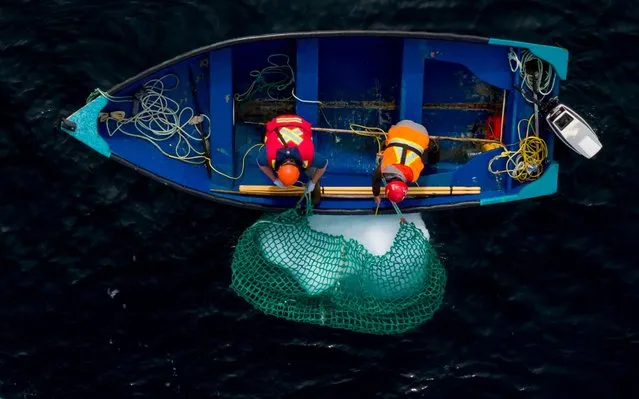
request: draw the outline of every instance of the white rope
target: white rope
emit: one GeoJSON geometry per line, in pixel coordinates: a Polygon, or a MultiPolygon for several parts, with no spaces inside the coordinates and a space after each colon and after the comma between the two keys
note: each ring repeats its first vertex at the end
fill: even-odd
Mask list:
{"type": "MultiPolygon", "coordinates": [[[[174,90],[179,84],[179,77],[173,74],[169,74],[157,79],[150,80],[145,84],[143,92],[139,100],[140,106],[138,113],[128,118],[114,118],[108,115],[106,127],[110,137],[118,132],[125,135],[142,139],[147,141],[154,145],[160,152],[168,157],[193,164],[206,163],[205,151],[194,148],[192,141],[200,143],[204,140],[193,125],[198,121],[208,121],[204,139],[208,139],[210,135],[210,118],[205,114],[196,116],[193,108],[189,107],[180,108],[180,104],[174,100],[164,95],[165,91],[174,90]],[[174,148],[174,154],[170,154],[158,144],[177,137],[177,143],[168,145],[174,148]],[[170,88],[166,88],[165,81],[168,77],[175,79],[175,84],[170,88]],[[125,130],[125,126],[132,126],[136,129],[132,132],[125,130]],[[191,133],[185,129],[187,125],[191,125],[191,133]],[[115,120],[115,128],[109,122],[115,120]]],[[[106,95],[112,102],[130,102],[135,101],[129,97],[116,97],[106,95]]]]}
{"type": "Polygon", "coordinates": [[[307,100],[299,98],[295,93],[294,89],[292,89],[292,96],[298,101],[304,103],[312,103],[317,104],[320,106],[318,108],[322,115],[328,127],[332,127],[322,107],[323,107],[323,103],[321,101],[317,100],[307,100]]]}
{"type": "Polygon", "coordinates": [[[296,95],[294,87],[291,90],[291,95],[287,97],[283,98],[276,97],[272,91],[274,89],[281,92],[286,90],[295,83],[295,72],[290,64],[290,58],[286,54],[276,53],[271,55],[266,59],[269,65],[261,70],[252,70],[248,75],[254,78],[245,92],[234,94],[234,99],[239,102],[248,100],[255,92],[266,88],[266,94],[270,100],[289,100],[293,98],[298,101],[304,103],[318,104],[321,113],[328,126],[332,127],[323,109],[323,103],[318,100],[309,100],[303,99],[296,95]],[[282,63],[273,62],[275,57],[281,57],[284,59],[282,63]],[[273,76],[282,78],[273,82],[268,81],[274,79],[273,76]]]}
{"type": "MultiPolygon", "coordinates": [[[[521,86],[522,92],[525,84],[533,93],[536,93],[544,97],[553,91],[555,83],[555,73],[551,65],[545,70],[543,61],[537,57],[527,49],[522,49],[521,56],[521,61],[517,56],[513,48],[509,48],[508,59],[511,71],[515,73],[518,69],[522,81],[521,86]],[[536,60],[538,70],[534,73],[529,73],[526,69],[526,63],[536,60]],[[513,61],[515,65],[513,67],[513,61]]],[[[533,100],[528,98],[523,94],[522,95],[526,101],[533,104],[533,100]]]]}
{"type": "Polygon", "coordinates": [[[295,96],[294,88],[292,91],[292,95],[296,100],[301,102],[304,103],[313,103],[321,105],[323,105],[323,103],[321,101],[317,100],[306,100],[299,98],[296,94],[295,96]]]}

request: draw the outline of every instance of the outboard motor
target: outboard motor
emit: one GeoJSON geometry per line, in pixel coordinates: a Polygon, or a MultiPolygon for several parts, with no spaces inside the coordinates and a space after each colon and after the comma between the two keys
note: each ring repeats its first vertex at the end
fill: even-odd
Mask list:
{"type": "MultiPolygon", "coordinates": [[[[555,134],[560,138],[562,142],[575,152],[589,159],[598,153],[603,147],[594,131],[587,122],[572,109],[564,104],[559,103],[558,97],[553,97],[543,103],[536,98],[531,100],[539,107],[539,111],[555,134]]],[[[515,86],[516,89],[524,95],[521,89],[515,86]]]]}
{"type": "MultiPolygon", "coordinates": [[[[538,94],[542,98],[551,93],[555,80],[554,71],[550,65],[533,54],[530,50],[524,49],[520,60],[512,47],[507,57],[513,73],[518,69],[522,79],[522,88],[513,85],[516,90],[520,92],[526,101],[534,103],[536,107],[535,112],[539,112],[546,120],[549,126],[562,142],[575,152],[589,159],[595,155],[602,149],[602,145],[593,130],[584,119],[568,106],[559,103],[557,97],[553,97],[547,100],[539,100],[538,94]],[[526,95],[523,89],[524,85],[533,93],[532,97],[526,95]],[[515,62],[515,68],[511,63],[515,62]]],[[[538,135],[539,129],[538,123],[535,129],[538,135]]],[[[537,124],[539,119],[535,118],[537,124]]]]}
{"type": "Polygon", "coordinates": [[[555,134],[570,148],[577,153],[589,159],[599,152],[603,147],[593,130],[584,119],[577,114],[574,110],[563,104],[559,103],[558,99],[554,97],[544,104],[540,108],[547,122],[555,134]]]}

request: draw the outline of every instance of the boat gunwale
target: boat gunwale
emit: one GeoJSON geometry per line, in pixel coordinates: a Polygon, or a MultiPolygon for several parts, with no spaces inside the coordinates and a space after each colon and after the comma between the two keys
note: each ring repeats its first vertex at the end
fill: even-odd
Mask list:
{"type": "MultiPolygon", "coordinates": [[[[164,178],[146,169],[136,165],[121,157],[112,153],[109,158],[135,171],[156,181],[179,191],[187,193],[210,201],[256,211],[276,212],[290,209],[290,206],[266,205],[240,200],[224,198],[218,195],[202,192],[185,186],[179,183],[164,178]]],[[[402,208],[402,212],[406,213],[445,210],[471,207],[480,206],[480,200],[467,201],[444,204],[417,206],[402,208]]],[[[356,214],[375,214],[375,208],[361,207],[359,208],[313,208],[313,213],[320,214],[331,214],[335,215],[356,214]]],[[[377,213],[382,214],[388,214],[395,213],[394,207],[379,209],[377,213]]],[[[242,195],[239,191],[237,195],[242,195]]]]}
{"type": "Polygon", "coordinates": [[[184,60],[216,50],[236,45],[271,40],[297,39],[321,37],[391,37],[421,39],[434,39],[489,44],[489,38],[481,36],[438,32],[413,31],[391,30],[318,30],[316,31],[307,31],[287,32],[248,36],[225,40],[188,51],[147,69],[115,85],[106,92],[110,95],[114,95],[117,91],[121,90],[145,77],[184,60]]]}

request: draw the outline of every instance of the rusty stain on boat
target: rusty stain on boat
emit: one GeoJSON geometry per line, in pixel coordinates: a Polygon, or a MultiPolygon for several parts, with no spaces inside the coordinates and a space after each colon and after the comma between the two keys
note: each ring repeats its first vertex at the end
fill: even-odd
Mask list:
{"type": "MultiPolygon", "coordinates": [[[[238,111],[238,115],[242,117],[273,115],[295,112],[295,103],[291,101],[279,100],[258,100],[242,104],[238,111]]],[[[320,107],[326,109],[364,109],[387,110],[395,110],[398,108],[396,102],[382,101],[327,101],[321,103],[320,107]]],[[[426,103],[422,105],[423,109],[461,110],[478,111],[496,111],[501,109],[501,102],[469,102],[467,103],[426,103]]]]}

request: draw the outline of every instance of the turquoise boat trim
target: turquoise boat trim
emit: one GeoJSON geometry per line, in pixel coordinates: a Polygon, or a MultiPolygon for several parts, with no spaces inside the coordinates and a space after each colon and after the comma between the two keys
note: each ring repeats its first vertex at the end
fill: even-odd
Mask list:
{"type": "Polygon", "coordinates": [[[490,38],[488,43],[490,44],[515,47],[527,48],[535,55],[550,63],[559,77],[563,80],[565,80],[567,76],[568,63],[569,53],[566,49],[554,46],[542,45],[518,41],[490,38]]]}
{"type": "Polygon", "coordinates": [[[512,195],[500,196],[490,198],[480,199],[480,205],[482,206],[529,199],[537,197],[551,195],[556,193],[558,188],[558,173],[559,167],[557,163],[553,162],[538,180],[534,181],[522,186],[521,190],[517,193],[512,195]]]}
{"type": "Polygon", "coordinates": [[[61,129],[66,133],[88,146],[105,157],[109,158],[111,154],[111,150],[109,144],[98,134],[98,124],[99,114],[108,103],[108,99],[104,95],[100,95],[94,99],[69,117],[66,119],[76,124],[76,130],[72,131],[62,126],[61,129]]]}

